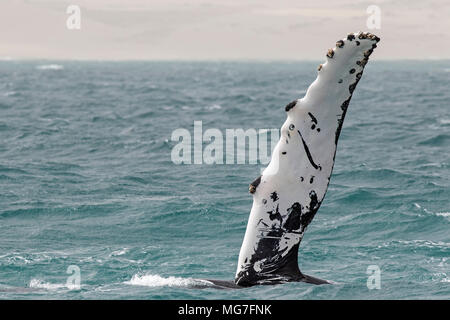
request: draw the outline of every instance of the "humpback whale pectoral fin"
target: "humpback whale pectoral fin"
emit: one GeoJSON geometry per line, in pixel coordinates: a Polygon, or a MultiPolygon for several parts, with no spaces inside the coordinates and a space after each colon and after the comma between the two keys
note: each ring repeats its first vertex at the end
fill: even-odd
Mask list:
{"type": "Polygon", "coordinates": [[[256,188],[257,188],[261,181],[261,176],[260,176],[252,182],[249,186],[249,193],[254,194],[256,192],[256,188]]]}
{"type": "Polygon", "coordinates": [[[335,48],[328,50],[326,61],[320,68],[316,79],[308,88],[304,98],[293,101],[286,105],[287,119],[282,128],[287,135],[281,137],[272,154],[270,166],[280,169],[257,179],[250,184],[249,192],[253,194],[253,203],[239,257],[235,278],[236,286],[246,286],[292,282],[304,282],[314,284],[332,284],[333,282],[306,275],[301,272],[298,263],[298,250],[306,229],[317,213],[327,191],[335,160],[337,143],[350,100],[371,54],[380,39],[371,33],[358,32],[350,34],[345,38],[337,41],[335,48]],[[278,158],[278,152],[283,154],[282,161],[278,158]],[[292,132],[298,138],[293,140],[292,132]],[[261,181],[264,185],[257,189],[261,181]]]}
{"type": "Polygon", "coordinates": [[[299,280],[302,282],[318,285],[327,284],[333,284],[333,282],[326,280],[321,279],[311,276],[303,274],[302,273],[302,278],[299,280]]]}

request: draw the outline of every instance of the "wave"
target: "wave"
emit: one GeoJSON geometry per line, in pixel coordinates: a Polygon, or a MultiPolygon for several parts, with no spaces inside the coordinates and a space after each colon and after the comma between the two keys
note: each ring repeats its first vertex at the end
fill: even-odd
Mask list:
{"type": "Polygon", "coordinates": [[[409,247],[415,249],[421,248],[434,249],[446,249],[450,248],[450,242],[438,241],[426,240],[422,239],[418,239],[416,240],[393,240],[382,243],[384,244],[378,245],[378,248],[389,247],[409,247]]]}
{"type": "Polygon", "coordinates": [[[426,213],[430,215],[440,216],[446,218],[450,218],[450,212],[434,212],[424,207],[417,203],[414,203],[414,205],[416,208],[421,210],[426,213]]]}
{"type": "Polygon", "coordinates": [[[441,146],[443,147],[448,145],[450,141],[450,135],[446,134],[441,134],[437,135],[428,139],[419,142],[419,145],[439,146],[441,146]]]}
{"type": "Polygon", "coordinates": [[[6,97],[12,96],[16,96],[19,94],[15,91],[7,91],[9,92],[5,92],[3,95],[6,97]]]}
{"type": "Polygon", "coordinates": [[[207,107],[207,110],[218,110],[222,109],[222,106],[218,104],[214,104],[212,105],[207,107]]]}
{"type": "Polygon", "coordinates": [[[129,249],[128,248],[124,248],[122,249],[116,250],[110,253],[109,257],[119,256],[123,255],[129,252],[129,249]]]}
{"type": "Polygon", "coordinates": [[[61,65],[55,64],[50,64],[48,65],[41,65],[36,67],[36,69],[41,70],[62,70],[65,68],[61,65]]]}
{"type": "Polygon", "coordinates": [[[182,287],[186,288],[199,287],[210,287],[215,286],[210,281],[205,280],[190,278],[185,278],[169,276],[170,277],[165,278],[158,275],[154,275],[150,274],[144,275],[135,274],[129,281],[124,282],[125,284],[141,286],[154,287],[161,287],[165,286],[170,287],[182,287]]]}

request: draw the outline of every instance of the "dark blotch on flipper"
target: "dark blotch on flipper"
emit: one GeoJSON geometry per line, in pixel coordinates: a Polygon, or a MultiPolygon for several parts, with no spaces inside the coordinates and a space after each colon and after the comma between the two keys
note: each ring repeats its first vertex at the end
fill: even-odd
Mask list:
{"type": "Polygon", "coordinates": [[[345,112],[347,109],[350,102],[351,97],[348,98],[348,99],[343,102],[341,106],[341,110],[343,110],[345,112]]]}
{"type": "Polygon", "coordinates": [[[353,68],[348,72],[351,74],[355,73],[356,70],[353,68]]]}
{"type": "Polygon", "coordinates": [[[269,217],[271,221],[275,220],[275,219],[280,221],[280,225],[282,222],[282,217],[279,211],[279,205],[277,205],[276,209],[272,211],[271,211],[266,212],[269,213],[269,217]]]}
{"type": "Polygon", "coordinates": [[[344,41],[342,40],[338,40],[336,43],[336,47],[341,48],[344,46],[344,41]]]}
{"type": "Polygon", "coordinates": [[[274,191],[270,196],[270,197],[274,203],[276,201],[279,199],[278,195],[276,191],[274,191]]]}
{"type": "Polygon", "coordinates": [[[300,177],[300,181],[303,182],[304,180],[304,178],[302,177],[300,177]]]}
{"type": "MultiPolygon", "coordinates": [[[[339,138],[343,123],[348,107],[352,96],[349,97],[349,98],[342,103],[341,108],[343,111],[342,115],[341,116],[338,120],[338,126],[336,130],[335,141],[336,146],[337,144],[338,138],[339,138]]],[[[356,87],[356,82],[355,85],[356,87]]]]}
{"type": "Polygon", "coordinates": [[[291,207],[287,209],[288,214],[288,218],[285,221],[284,226],[283,224],[284,229],[288,232],[291,232],[300,229],[301,223],[301,216],[302,210],[301,205],[297,202],[295,202],[291,207]]]}
{"type": "Polygon", "coordinates": [[[294,108],[297,102],[297,100],[296,100],[294,101],[293,101],[286,105],[285,110],[287,112],[293,108],[294,108]]]}
{"type": "MultiPolygon", "coordinates": [[[[338,138],[339,138],[343,123],[347,110],[348,107],[352,96],[349,97],[349,98],[342,103],[341,108],[343,112],[340,118],[338,118],[338,126],[336,130],[335,139],[335,144],[337,145],[338,138]]],[[[356,84],[355,85],[356,87],[356,84]]]]}
{"type": "Polygon", "coordinates": [[[370,49],[364,52],[364,57],[367,58],[372,54],[373,50],[374,49],[370,49]]]}
{"type": "Polygon", "coordinates": [[[319,128],[317,128],[317,132],[320,132],[321,129],[319,128]]]}
{"type": "MultiPolygon", "coordinates": [[[[338,138],[339,138],[343,123],[345,111],[344,111],[343,115],[339,118],[338,119],[338,125],[336,130],[335,139],[335,143],[337,146],[338,138]]],[[[335,160],[335,156],[334,154],[333,161],[335,160]]]]}
{"type": "Polygon", "coordinates": [[[319,65],[317,70],[320,71],[321,71],[321,70],[323,66],[321,63],[320,65],[319,65]]]}
{"type": "Polygon", "coordinates": [[[265,205],[267,202],[267,200],[266,199],[262,199],[262,203],[265,205]]]}
{"type": "Polygon", "coordinates": [[[312,130],[314,130],[316,126],[313,124],[311,127],[312,130]]]}
{"type": "Polygon", "coordinates": [[[310,181],[310,183],[311,185],[314,181],[314,177],[316,176],[311,176],[310,181]]]}
{"type": "Polygon", "coordinates": [[[362,77],[363,71],[362,71],[358,73],[357,72],[356,77],[358,80],[362,77]]]}
{"type": "Polygon", "coordinates": [[[338,83],[342,83],[343,81],[343,79],[339,79],[338,83]]]}
{"type": "Polygon", "coordinates": [[[299,231],[303,232],[310,223],[314,217],[319,208],[321,203],[318,200],[316,192],[313,190],[309,193],[310,201],[309,206],[306,206],[307,210],[301,214],[300,220],[301,230],[299,231]]]}
{"type": "Polygon", "coordinates": [[[314,122],[316,124],[319,122],[317,120],[311,112],[308,112],[308,114],[311,118],[312,122],[314,122]]]}
{"type": "Polygon", "coordinates": [[[351,95],[354,91],[356,87],[356,83],[351,84],[349,87],[349,91],[351,95]]]}
{"type": "Polygon", "coordinates": [[[354,38],[355,40],[355,38],[354,34],[348,34],[347,39],[347,40],[352,41],[354,38]]]}
{"type": "Polygon", "coordinates": [[[359,46],[360,45],[360,41],[356,41],[356,45],[359,46]]]}
{"type": "Polygon", "coordinates": [[[365,67],[366,63],[367,65],[368,59],[367,57],[363,59],[360,61],[360,66],[365,67]]]}
{"type": "Polygon", "coordinates": [[[252,182],[249,186],[249,192],[252,194],[256,192],[256,189],[259,185],[261,181],[261,176],[260,176],[252,182]]]}
{"type": "Polygon", "coordinates": [[[285,152],[282,152],[283,155],[286,155],[287,152],[283,151],[285,152]]]}

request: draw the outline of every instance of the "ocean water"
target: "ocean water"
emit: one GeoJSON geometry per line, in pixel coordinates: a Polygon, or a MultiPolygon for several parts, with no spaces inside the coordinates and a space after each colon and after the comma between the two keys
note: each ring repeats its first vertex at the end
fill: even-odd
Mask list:
{"type": "Polygon", "coordinates": [[[193,133],[194,121],[202,121],[204,130],[211,128],[279,128],[285,119],[284,105],[302,95],[316,76],[318,62],[98,62],[0,61],[0,298],[7,299],[419,299],[450,299],[450,61],[379,62],[375,59],[369,63],[350,104],[339,143],[335,166],[327,196],[300,245],[299,264],[304,273],[338,282],[334,285],[316,286],[301,282],[236,290],[198,289],[199,279],[206,278],[229,280],[234,278],[238,256],[252,202],[247,185],[259,175],[262,164],[176,165],[171,161],[171,152],[176,143],[171,140],[172,131],[182,127],[193,133]],[[380,289],[368,289],[368,266],[377,266],[380,271],[380,289]],[[79,274],[80,284],[70,281],[79,274]]]}

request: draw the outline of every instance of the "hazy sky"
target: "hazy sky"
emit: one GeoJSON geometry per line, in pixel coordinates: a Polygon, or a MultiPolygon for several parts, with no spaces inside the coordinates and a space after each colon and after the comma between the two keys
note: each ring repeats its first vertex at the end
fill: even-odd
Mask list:
{"type": "Polygon", "coordinates": [[[288,0],[82,0],[0,0],[0,58],[96,59],[116,60],[131,59],[173,59],[196,60],[225,59],[295,59],[323,59],[327,48],[334,46],[335,42],[350,32],[370,31],[382,38],[376,53],[377,59],[450,59],[450,0],[345,1],[317,0],[312,1],[288,0]],[[81,30],[68,30],[65,23],[69,16],[65,11],[70,4],[81,7],[81,30]],[[366,23],[369,16],[366,12],[368,5],[377,5],[381,10],[381,30],[368,30],[366,23]]]}

